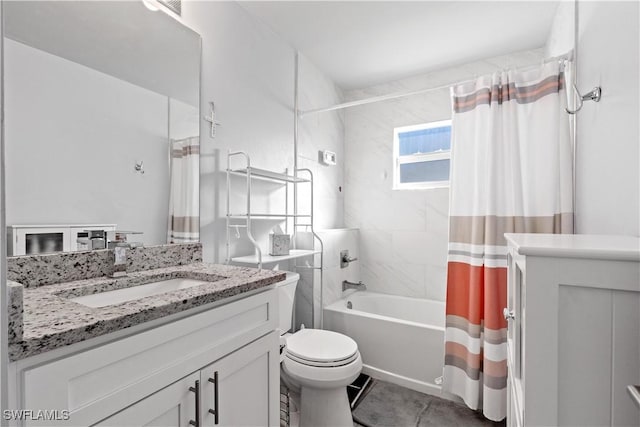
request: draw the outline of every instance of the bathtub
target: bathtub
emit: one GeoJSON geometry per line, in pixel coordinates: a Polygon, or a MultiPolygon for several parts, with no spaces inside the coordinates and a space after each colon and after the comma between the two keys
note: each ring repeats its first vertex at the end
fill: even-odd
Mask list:
{"type": "Polygon", "coordinates": [[[451,398],[442,395],[440,386],[436,384],[436,379],[442,375],[444,360],[444,341],[445,311],[444,302],[423,299],[389,295],[365,291],[358,291],[347,295],[324,309],[324,329],[340,332],[354,339],[357,343],[364,364],[363,372],[375,378],[390,382],[425,393],[451,398]],[[347,308],[350,302],[352,308],[347,308]]]}

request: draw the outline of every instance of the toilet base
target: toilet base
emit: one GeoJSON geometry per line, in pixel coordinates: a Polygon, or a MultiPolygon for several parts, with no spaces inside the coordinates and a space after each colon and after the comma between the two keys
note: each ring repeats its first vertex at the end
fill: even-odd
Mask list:
{"type": "Polygon", "coordinates": [[[353,427],[353,423],[351,411],[347,394],[346,387],[330,389],[316,389],[302,386],[300,400],[300,427],[353,427]]]}

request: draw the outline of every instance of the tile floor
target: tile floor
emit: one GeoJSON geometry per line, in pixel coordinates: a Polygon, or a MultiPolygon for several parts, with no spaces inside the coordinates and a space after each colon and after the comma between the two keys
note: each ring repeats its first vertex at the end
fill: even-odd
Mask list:
{"type": "Polygon", "coordinates": [[[500,427],[505,425],[505,421],[496,423],[485,418],[480,414],[460,404],[434,396],[424,394],[393,384],[377,380],[353,411],[354,421],[354,427],[418,427],[435,426],[446,427],[450,426],[479,427],[500,427]]]}

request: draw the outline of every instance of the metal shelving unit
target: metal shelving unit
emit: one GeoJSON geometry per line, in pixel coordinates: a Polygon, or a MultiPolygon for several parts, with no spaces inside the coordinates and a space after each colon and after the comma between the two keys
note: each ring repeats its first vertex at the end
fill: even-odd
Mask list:
{"type": "Polygon", "coordinates": [[[234,262],[255,265],[260,269],[265,264],[311,256],[320,254],[320,266],[296,266],[296,268],[307,269],[316,269],[320,271],[320,283],[323,279],[322,275],[323,258],[322,251],[323,245],[322,241],[313,228],[314,221],[313,214],[313,173],[308,169],[297,169],[295,176],[252,167],[249,155],[241,151],[227,153],[227,201],[226,224],[226,263],[234,262]],[[288,234],[289,218],[293,222],[292,249],[289,255],[277,256],[263,255],[253,233],[253,220],[285,220],[285,229],[288,234]],[[252,212],[251,202],[252,192],[252,182],[255,179],[282,183],[285,187],[285,201],[284,212],[274,213],[252,212]],[[230,213],[231,175],[246,177],[246,213],[230,213]],[[310,185],[310,214],[298,214],[295,205],[292,213],[289,212],[289,185],[293,185],[295,193],[299,184],[310,185]],[[254,247],[254,254],[250,255],[231,257],[231,230],[235,228],[245,228],[247,237],[254,247]],[[296,248],[296,234],[300,228],[305,228],[320,245],[320,250],[316,250],[312,247],[304,249],[296,248]],[[231,169],[231,161],[232,157],[245,157],[246,167],[239,169],[231,169]],[[308,178],[299,177],[298,172],[307,174],[308,178]],[[299,222],[301,218],[305,222],[299,222]]]}

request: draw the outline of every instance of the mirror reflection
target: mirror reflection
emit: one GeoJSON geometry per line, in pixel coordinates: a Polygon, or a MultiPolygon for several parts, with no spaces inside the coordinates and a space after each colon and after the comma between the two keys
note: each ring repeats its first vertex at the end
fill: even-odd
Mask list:
{"type": "Polygon", "coordinates": [[[146,245],[195,241],[199,239],[199,102],[200,36],[163,12],[147,10],[141,2],[4,1],[6,187],[9,255],[15,255],[105,248],[117,240],[146,245]]]}

